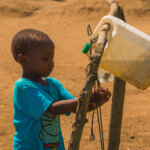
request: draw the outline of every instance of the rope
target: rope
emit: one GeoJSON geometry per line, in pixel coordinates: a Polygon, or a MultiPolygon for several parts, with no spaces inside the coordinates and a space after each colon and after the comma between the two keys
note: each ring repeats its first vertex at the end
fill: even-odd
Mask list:
{"type": "MultiPolygon", "coordinates": [[[[98,93],[98,97],[97,98],[96,89],[97,87],[98,91],[99,94],[101,88],[100,83],[98,79],[98,75],[96,73],[96,79],[94,85],[94,90],[95,96],[94,96],[96,103],[96,108],[98,124],[99,132],[100,137],[101,149],[104,150],[104,139],[103,130],[102,119],[102,115],[101,111],[100,102],[96,100],[99,100],[100,98],[98,93]]],[[[94,117],[95,111],[93,111],[92,117],[91,130],[90,141],[94,140],[95,138],[93,127],[94,123],[94,117]]],[[[92,58],[91,56],[92,50],[93,43],[94,44],[97,42],[98,36],[92,39],[90,39],[90,61],[92,58]]],[[[88,24],[87,28],[87,32],[90,37],[93,33],[90,25],[88,24]]],[[[92,63],[89,63],[86,70],[86,74],[88,77],[87,73],[89,68],[91,64],[92,63]]]]}
{"type": "MultiPolygon", "coordinates": [[[[96,102],[97,112],[98,124],[100,137],[101,145],[101,149],[104,150],[104,140],[103,131],[102,118],[101,111],[100,102],[96,100],[100,99],[99,94],[98,95],[98,97],[95,97],[96,102]]],[[[100,92],[100,87],[101,89],[100,84],[98,78],[96,82],[97,82],[97,83],[98,94],[100,92]]]]}
{"type": "Polygon", "coordinates": [[[93,111],[92,118],[91,130],[90,141],[96,140],[95,139],[95,135],[93,129],[94,119],[94,115],[95,111],[93,111]]]}
{"type": "MultiPolygon", "coordinates": [[[[94,43],[95,44],[96,43],[99,35],[98,36],[94,37],[96,38],[90,39],[90,46],[91,44],[90,49],[90,61],[92,59],[91,56],[92,48],[94,43]]],[[[88,36],[91,36],[93,33],[90,25],[88,23],[87,30],[88,36]]]]}

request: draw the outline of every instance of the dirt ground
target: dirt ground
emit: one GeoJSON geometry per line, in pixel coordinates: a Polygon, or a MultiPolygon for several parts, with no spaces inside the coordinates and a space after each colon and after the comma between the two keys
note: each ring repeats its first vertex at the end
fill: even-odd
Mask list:
{"type": "MultiPolygon", "coordinates": [[[[86,30],[87,24],[91,25],[92,29],[94,29],[102,16],[107,15],[109,11],[109,7],[106,3],[106,0],[68,0],[64,1],[46,0],[0,0],[0,75],[0,95],[1,93],[0,102],[0,150],[12,150],[12,139],[15,132],[13,124],[13,104],[12,99],[14,82],[21,76],[21,68],[13,59],[10,50],[11,40],[15,33],[24,28],[34,28],[46,32],[55,43],[56,48],[55,51],[55,68],[51,75],[49,75],[59,80],[73,95],[77,97],[85,82],[85,70],[89,60],[81,51],[85,43],[89,41],[86,30]]],[[[122,128],[120,150],[150,150],[150,94],[150,88],[143,91],[138,89],[127,83],[122,128]]],[[[130,0],[119,0],[120,4],[124,9],[127,22],[146,33],[150,35],[150,0],[138,0],[134,1],[130,0]]],[[[99,135],[98,132],[97,120],[95,117],[94,130],[96,137],[95,141],[91,142],[89,141],[91,121],[91,113],[87,117],[89,120],[84,129],[80,149],[83,150],[93,150],[100,149],[99,135]]],[[[103,126],[104,130],[105,147],[107,147],[111,106],[111,100],[102,107],[103,126]]],[[[66,149],[67,147],[75,115],[72,115],[68,117],[62,116],[61,119],[63,133],[66,149]]],[[[113,83],[108,83],[103,85],[104,87],[108,87],[112,93],[113,83]]]]}

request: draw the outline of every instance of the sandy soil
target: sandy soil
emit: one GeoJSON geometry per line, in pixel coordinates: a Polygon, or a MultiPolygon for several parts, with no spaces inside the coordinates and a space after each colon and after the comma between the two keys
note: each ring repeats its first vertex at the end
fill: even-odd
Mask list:
{"type": "MultiPolygon", "coordinates": [[[[66,88],[75,96],[77,97],[84,84],[85,80],[85,69],[89,61],[85,55],[83,55],[81,51],[85,43],[89,41],[86,31],[87,24],[91,24],[93,30],[94,29],[102,16],[107,14],[109,10],[105,0],[68,0],[64,1],[40,0],[0,0],[0,44],[0,95],[1,93],[0,102],[0,150],[12,150],[12,138],[15,131],[13,125],[13,102],[12,104],[13,86],[14,82],[21,76],[21,68],[13,59],[10,50],[11,40],[14,34],[20,30],[26,28],[34,28],[45,32],[52,38],[56,45],[55,60],[55,68],[51,76],[56,78],[62,82],[66,88]]],[[[122,127],[120,150],[150,150],[150,103],[149,99],[150,93],[150,88],[144,91],[138,89],[127,83],[126,91],[126,95],[124,107],[124,113],[122,127]]],[[[136,27],[146,33],[150,34],[150,0],[138,0],[134,1],[130,0],[119,0],[124,9],[126,18],[128,23],[136,27]]],[[[89,141],[91,120],[91,114],[88,114],[89,122],[86,124],[82,138],[80,150],[100,149],[100,146],[97,121],[95,117],[94,129],[96,137],[95,141],[91,142],[89,141]]],[[[105,147],[107,147],[109,126],[110,117],[111,99],[102,109],[103,123],[104,129],[105,147]]],[[[63,134],[66,147],[67,147],[71,131],[71,126],[74,120],[74,114],[68,117],[62,116],[61,118],[63,134]]],[[[113,83],[107,83],[102,86],[107,87],[112,91],[113,83]]]]}

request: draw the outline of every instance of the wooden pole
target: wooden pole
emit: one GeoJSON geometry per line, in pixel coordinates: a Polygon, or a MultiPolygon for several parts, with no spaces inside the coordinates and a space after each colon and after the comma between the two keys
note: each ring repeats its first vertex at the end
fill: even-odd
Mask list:
{"type": "Polygon", "coordinates": [[[123,108],[125,92],[125,82],[122,80],[116,77],[115,78],[115,79],[113,91],[112,103],[111,114],[110,128],[108,129],[110,129],[109,134],[108,146],[108,150],[119,150],[120,141],[121,127],[122,122],[123,108]]]}
{"type": "Polygon", "coordinates": [[[100,30],[100,35],[98,39],[97,45],[94,51],[95,51],[95,53],[92,59],[90,60],[92,60],[89,65],[89,68],[87,74],[87,79],[85,84],[80,94],[79,99],[79,103],[77,109],[75,121],[72,128],[72,133],[70,139],[68,150],[78,150],[79,148],[81,137],[85,122],[86,122],[86,117],[87,109],[90,97],[91,97],[91,94],[92,88],[97,77],[97,72],[100,60],[104,50],[105,44],[106,46],[106,41],[107,33],[109,30],[109,26],[108,24],[104,24],[101,31],[100,30]]]}
{"type": "MultiPolygon", "coordinates": [[[[123,110],[124,101],[125,93],[125,82],[122,80],[116,77],[115,78],[113,90],[112,102],[111,111],[111,115],[109,131],[108,148],[108,150],[119,150],[120,141],[121,129],[122,122],[123,110]]],[[[118,17],[123,20],[125,21],[125,18],[122,10],[119,6],[118,9],[119,7],[118,13],[118,17]]]]}

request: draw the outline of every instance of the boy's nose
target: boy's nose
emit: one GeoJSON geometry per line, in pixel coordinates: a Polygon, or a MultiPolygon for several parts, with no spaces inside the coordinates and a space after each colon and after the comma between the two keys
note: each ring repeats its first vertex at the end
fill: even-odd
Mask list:
{"type": "Polygon", "coordinates": [[[50,64],[54,62],[54,60],[53,59],[49,59],[48,62],[50,64]]]}
{"type": "Polygon", "coordinates": [[[54,64],[54,60],[49,60],[48,63],[49,67],[50,66],[54,64]]]}

